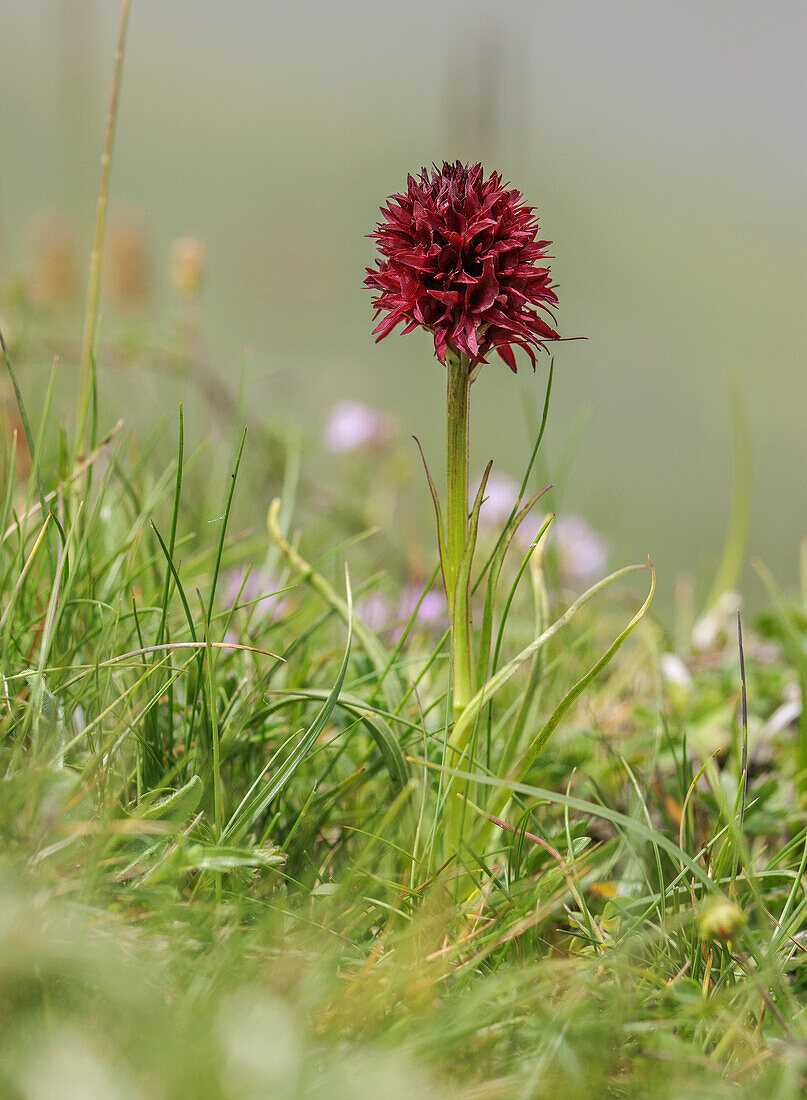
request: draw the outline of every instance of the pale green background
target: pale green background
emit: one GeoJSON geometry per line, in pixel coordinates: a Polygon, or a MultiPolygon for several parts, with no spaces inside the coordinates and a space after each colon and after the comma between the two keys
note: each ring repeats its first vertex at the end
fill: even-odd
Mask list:
{"type": "MultiPolygon", "coordinates": [[[[536,205],[555,248],[563,334],[589,337],[560,347],[547,450],[555,458],[582,432],[574,464],[565,479],[563,502],[609,534],[615,562],[653,554],[668,595],[677,571],[690,570],[706,581],[718,558],[727,516],[732,464],[727,376],[739,377],[752,414],[755,487],[750,547],[791,588],[807,517],[804,471],[807,457],[807,265],[807,5],[797,2],[750,3],[577,0],[561,3],[321,2],[134,0],[112,187],[112,211],[133,210],[149,228],[153,265],[164,284],[168,242],[188,232],[205,238],[212,261],[204,302],[210,345],[221,370],[236,372],[250,348],[254,414],[294,422],[315,441],[329,405],[339,397],[360,398],[397,414],[403,433],[418,432],[430,454],[440,453],[443,378],[421,334],[371,344],[369,295],[360,289],[379,203],[414,169],[444,157],[478,158],[501,171],[536,205]]],[[[25,265],[31,223],[43,209],[65,211],[88,242],[119,6],[111,0],[4,0],[0,10],[0,260],[5,276],[25,265]]],[[[517,379],[497,363],[475,385],[475,457],[517,474],[528,451],[524,394],[538,404],[543,382],[525,369],[517,379]]],[[[746,584],[752,600],[759,584],[749,572],[746,584]]]]}

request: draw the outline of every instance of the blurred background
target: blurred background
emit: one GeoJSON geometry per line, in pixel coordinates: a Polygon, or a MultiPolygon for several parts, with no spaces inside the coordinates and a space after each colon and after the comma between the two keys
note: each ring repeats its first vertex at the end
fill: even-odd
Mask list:
{"type": "MultiPolygon", "coordinates": [[[[304,439],[310,471],[332,464],[321,438],[330,408],[339,400],[357,399],[394,416],[403,440],[416,431],[436,469],[441,469],[444,381],[424,333],[372,344],[370,295],[361,288],[379,205],[421,166],[445,159],[480,160],[524,192],[554,245],[562,334],[588,339],[558,345],[545,470],[561,488],[552,506],[583,515],[608,540],[613,564],[654,556],[665,601],[679,573],[693,574],[703,598],[719,560],[729,516],[732,479],[731,379],[736,380],[749,410],[754,488],[748,547],[791,589],[797,581],[799,544],[807,531],[807,308],[807,7],[799,0],[747,3],[692,0],[442,1],[133,0],[113,169],[101,333],[172,324],[171,242],[190,235],[203,251],[206,277],[198,307],[206,354],[215,371],[245,388],[252,421],[288,425],[304,439]]],[[[69,368],[69,339],[77,340],[119,12],[117,0],[3,0],[0,13],[4,58],[0,71],[0,281],[32,300],[64,297],[62,354],[69,368]]],[[[474,385],[474,462],[521,478],[543,398],[548,360],[514,377],[497,359],[474,385]]],[[[158,378],[139,379],[123,410],[113,365],[100,364],[104,410],[148,423],[167,411],[158,378]]],[[[411,499],[428,523],[428,495],[413,464],[411,499]]],[[[25,363],[31,386],[47,375],[51,359],[44,352],[25,363]]],[[[759,581],[747,570],[743,587],[752,603],[760,597],[759,581]]]]}

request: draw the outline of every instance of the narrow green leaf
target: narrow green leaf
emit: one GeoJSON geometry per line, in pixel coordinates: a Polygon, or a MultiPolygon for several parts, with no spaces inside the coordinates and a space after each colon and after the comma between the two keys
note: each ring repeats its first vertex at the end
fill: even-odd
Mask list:
{"type": "MultiPolygon", "coordinates": [[[[477,686],[481,687],[488,677],[490,668],[490,649],[492,637],[492,625],[498,582],[508,550],[520,526],[541,496],[545,494],[551,486],[547,486],[531,497],[527,503],[509,519],[498,541],[492,557],[486,566],[488,578],[477,666],[477,686]]],[[[476,590],[485,575],[483,571],[477,579],[472,591],[476,590]]],[[[536,543],[546,529],[544,525],[534,541],[536,543]]]]}
{"type": "MultiPolygon", "coordinates": [[[[15,398],[31,460],[33,472],[35,476],[41,510],[43,518],[47,515],[46,499],[39,458],[40,447],[35,445],[34,440],[21,389],[18,382],[17,377],[10,359],[2,329],[0,329],[0,349],[14,390],[15,398]]],[[[47,542],[50,559],[51,571],[55,576],[56,563],[51,543],[47,542]]],[[[51,375],[51,392],[56,363],[51,375]]]]}
{"type": "Polygon", "coordinates": [[[138,807],[132,816],[148,820],[164,820],[182,822],[195,813],[201,801],[204,791],[204,785],[202,780],[198,775],[194,775],[187,783],[177,790],[173,791],[165,797],[145,807],[138,807]]]}
{"type": "Polygon", "coordinates": [[[409,762],[447,775],[455,780],[470,781],[478,785],[505,790],[511,795],[516,795],[554,804],[609,822],[617,828],[633,834],[639,839],[656,845],[663,850],[684,868],[710,893],[721,893],[719,886],[697,861],[664,834],[654,829],[643,821],[632,818],[607,806],[517,781],[509,780],[449,767],[436,762],[408,757],[409,762]]]}
{"type": "Polygon", "coordinates": [[[518,511],[520,503],[525,493],[543,438],[546,426],[554,372],[554,356],[551,359],[541,423],[522,482],[517,500],[490,556],[481,571],[473,587],[473,591],[476,591],[490,564],[498,552],[510,524],[518,511]]]}
{"type": "MultiPolygon", "coordinates": [[[[315,591],[339,616],[356,636],[364,649],[379,677],[379,682],[385,678],[389,663],[386,652],[376,636],[353,612],[324,577],[315,570],[286,539],[279,526],[280,498],[275,498],[270,505],[267,516],[267,526],[270,535],[288,564],[299,574],[300,579],[315,591]]],[[[395,678],[386,677],[385,693],[392,708],[397,702],[400,694],[395,678]]]]}
{"type": "Polygon", "coordinates": [[[460,753],[465,749],[474,722],[480,710],[500,689],[530,657],[546,644],[559,630],[563,628],[580,608],[601,591],[617,580],[635,571],[646,568],[642,565],[633,565],[619,570],[598,582],[591,587],[569,606],[565,612],[529,645],[499,670],[472,698],[455,723],[450,740],[451,746],[460,753]]]}
{"type": "Polygon", "coordinates": [[[219,839],[223,842],[228,839],[241,840],[251,826],[273,800],[285,787],[310,752],[328,721],[339,698],[348,668],[353,630],[352,595],[346,569],[346,577],[348,628],[345,652],[336,680],[316,718],[303,735],[282,766],[268,784],[262,783],[267,768],[261,770],[223,830],[219,839]]]}
{"type": "MultiPolygon", "coordinates": [[[[359,719],[375,742],[380,752],[392,782],[397,786],[401,786],[408,781],[409,771],[397,739],[385,718],[376,711],[370,710],[362,700],[343,692],[339,697],[337,705],[359,719]]],[[[283,693],[284,699],[280,699],[271,709],[276,709],[287,701],[303,699],[326,701],[329,695],[325,690],[309,689],[291,689],[283,693]]]]}
{"type": "Polygon", "coordinates": [[[163,595],[160,619],[155,642],[158,645],[163,643],[171,584],[171,572],[170,563],[173,559],[176,545],[176,537],[183,475],[184,455],[184,424],[183,407],[180,402],[179,410],[178,449],[177,464],[171,524],[168,546],[168,560],[163,589],[163,595]]]}
{"type": "Polygon", "coordinates": [[[534,541],[530,546],[521,563],[506,598],[497,635],[490,667],[490,671],[494,674],[497,669],[507,621],[514,597],[524,573],[534,552],[554,519],[554,514],[547,517],[542,525],[534,541]]]}
{"type": "Polygon", "coordinates": [[[441,570],[443,577],[444,587],[446,587],[446,557],[447,551],[445,537],[445,529],[439,497],[431,476],[420,441],[417,436],[412,436],[419,450],[435,512],[438,537],[438,547],[441,570]]]}
{"type": "Polygon", "coordinates": [[[734,382],[730,388],[734,451],[734,468],[732,501],[729,525],[720,565],[716,574],[706,606],[707,611],[714,608],[721,596],[736,587],[742,569],[747,541],[750,517],[752,482],[751,459],[751,436],[747,406],[738,383],[734,382]]]}
{"type": "Polygon", "coordinates": [[[242,434],[228,490],[224,513],[218,543],[206,614],[206,622],[209,627],[211,620],[215,596],[226,537],[226,533],[240,465],[246,440],[247,428],[245,427],[242,434]]]}
{"type": "Polygon", "coordinates": [[[656,577],[652,562],[649,558],[651,574],[651,585],[647,598],[629,623],[600,658],[589,670],[565,695],[534,739],[516,768],[516,778],[520,780],[526,775],[543,747],[573,703],[587,687],[610,662],[630,634],[646,614],[655,591],[656,577]]]}

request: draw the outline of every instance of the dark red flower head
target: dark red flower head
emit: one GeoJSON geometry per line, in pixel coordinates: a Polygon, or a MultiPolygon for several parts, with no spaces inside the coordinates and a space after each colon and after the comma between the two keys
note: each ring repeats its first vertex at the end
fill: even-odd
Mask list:
{"type": "Polygon", "coordinates": [[[550,269],[543,265],[550,242],[537,240],[538,222],[518,191],[502,185],[501,176],[493,172],[486,180],[481,165],[465,166],[458,162],[422,171],[418,180],[409,175],[406,194],[394,195],[381,210],[383,218],[373,236],[381,254],[377,268],[368,268],[365,286],[375,291],[376,316],[386,314],[374,330],[378,342],[404,321],[404,335],[421,325],[432,332],[437,356],[444,364],[447,352],[465,354],[472,363],[481,363],[494,347],[512,370],[517,370],[512,345],[523,347],[536,367],[533,349],[560,336],[536,311],[550,315],[558,300],[550,281],[550,269]]]}

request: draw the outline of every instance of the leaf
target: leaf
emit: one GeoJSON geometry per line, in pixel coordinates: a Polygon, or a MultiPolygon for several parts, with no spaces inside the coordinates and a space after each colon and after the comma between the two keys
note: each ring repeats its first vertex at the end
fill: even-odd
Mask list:
{"type": "MultiPolygon", "coordinates": [[[[520,487],[518,499],[511,512],[507,522],[488,560],[482,569],[472,591],[476,591],[490,564],[498,552],[506,532],[517,513],[519,504],[523,497],[537,457],[544,434],[546,426],[554,372],[554,357],[551,357],[541,423],[525,473],[520,487]]],[[[533,506],[528,502],[527,510],[533,506]]],[[[538,495],[546,491],[544,488],[538,495]]]]}
{"type": "Polygon", "coordinates": [[[438,494],[430,474],[422,447],[418,438],[413,436],[421,457],[434,507],[436,519],[438,538],[438,548],[444,585],[447,591],[445,564],[447,552],[444,523],[438,494]]]}
{"type": "Polygon", "coordinates": [[[228,524],[239,470],[246,440],[247,428],[245,427],[242,434],[228,490],[226,503],[220,530],[207,608],[206,621],[208,628],[211,621],[215,596],[225,543],[228,524]]]}
{"type": "Polygon", "coordinates": [[[355,633],[379,677],[379,682],[384,681],[387,698],[392,708],[397,703],[400,694],[397,690],[397,680],[385,676],[389,665],[386,652],[375,635],[353,612],[324,577],[313,568],[286,539],[279,527],[280,499],[276,497],[270,505],[267,517],[267,526],[271,537],[288,563],[299,575],[301,580],[307,584],[331,607],[348,626],[351,633],[355,633]]]}
{"type": "Polygon", "coordinates": [[[445,774],[455,780],[468,781],[477,785],[504,789],[511,795],[520,795],[542,802],[549,802],[611,823],[616,828],[657,846],[668,854],[705,888],[706,892],[721,894],[719,885],[693,857],[662,833],[641,821],[614,810],[607,806],[517,781],[507,780],[477,772],[473,773],[445,766],[440,763],[409,757],[410,762],[445,774]]]}
{"type": "Polygon", "coordinates": [[[233,870],[244,867],[260,867],[275,866],[283,862],[285,858],[276,846],[249,848],[242,848],[218,845],[209,847],[201,844],[193,844],[181,850],[180,864],[182,870],[201,870],[221,872],[233,870]]]}
{"type": "Polygon", "coordinates": [[[523,575],[535,551],[536,551],[554,519],[554,513],[546,518],[533,542],[530,546],[520,565],[507,596],[504,606],[493,652],[491,669],[494,673],[497,667],[507,621],[514,597],[523,575]]]}
{"type": "Polygon", "coordinates": [[[194,775],[187,783],[177,790],[172,792],[166,797],[150,805],[136,808],[133,816],[148,820],[164,820],[180,822],[190,817],[197,809],[201,801],[204,791],[204,785],[199,775],[194,775]]]}
{"type": "Polygon", "coordinates": [[[459,755],[465,749],[475,720],[481,709],[519,669],[528,660],[554,636],[574,615],[580,608],[601,591],[617,580],[635,571],[646,568],[641,564],[623,568],[611,574],[591,587],[569,606],[565,612],[529,645],[507,663],[473,696],[456,721],[449,742],[459,755]]]}
{"type": "MultiPolygon", "coordinates": [[[[488,676],[492,635],[492,626],[495,600],[499,579],[507,552],[521,524],[537,502],[551,487],[547,486],[530,498],[525,505],[510,518],[503,531],[488,565],[488,579],[479,649],[477,672],[477,685],[481,688],[488,676]]],[[[476,589],[484,576],[484,569],[473,588],[476,589]]],[[[544,527],[533,542],[538,542],[545,529],[544,527]]]]}
{"type": "MultiPolygon", "coordinates": [[[[397,786],[403,786],[409,779],[409,769],[393,731],[383,716],[368,709],[361,699],[344,693],[339,696],[337,705],[352,714],[362,722],[375,742],[382,756],[391,780],[397,786]]],[[[315,700],[327,700],[328,694],[324,690],[310,689],[290,689],[273,709],[301,698],[315,700]]]]}
{"type": "Polygon", "coordinates": [[[591,668],[565,695],[542,728],[536,736],[516,768],[515,778],[522,780],[531,767],[541,749],[546,743],[563,717],[577,698],[608,664],[630,634],[642,619],[648,609],[655,591],[656,577],[652,562],[648,557],[651,573],[651,585],[649,593],[643,604],[628,624],[602,656],[591,668]]]}
{"type": "Polygon", "coordinates": [[[66,740],[66,728],[63,706],[57,697],[47,689],[45,675],[36,669],[25,670],[20,674],[27,682],[31,690],[31,700],[33,705],[37,707],[40,719],[44,722],[55,742],[54,746],[58,764],[62,766],[66,740]]]}
{"type": "Polygon", "coordinates": [[[268,784],[263,785],[263,778],[267,768],[262,769],[221,833],[221,842],[230,837],[239,841],[265,809],[284,788],[307,756],[322,732],[339,698],[348,668],[353,629],[352,596],[346,570],[348,631],[345,652],[336,681],[312,724],[305,732],[280,769],[268,784]]]}

